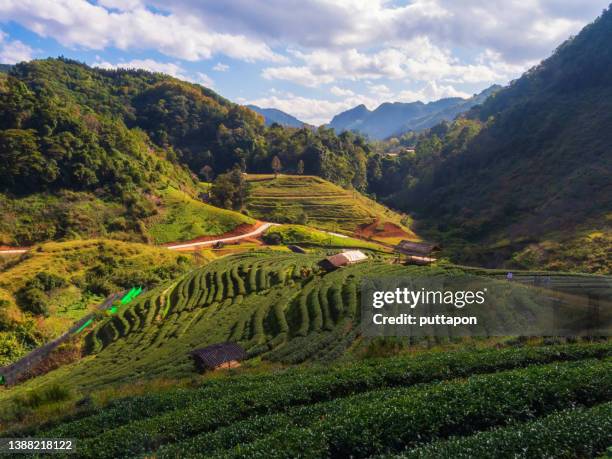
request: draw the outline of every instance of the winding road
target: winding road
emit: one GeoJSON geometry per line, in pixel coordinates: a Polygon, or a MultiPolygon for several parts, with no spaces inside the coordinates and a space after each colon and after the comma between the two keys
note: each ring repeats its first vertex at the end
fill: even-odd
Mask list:
{"type": "Polygon", "coordinates": [[[248,233],[230,237],[225,237],[204,241],[180,243],[175,245],[167,245],[166,248],[173,250],[185,250],[205,246],[213,245],[217,243],[229,243],[252,237],[258,236],[272,226],[276,226],[279,224],[267,222],[260,222],[263,223],[254,230],[248,233]]]}
{"type": "MultiPolygon", "coordinates": [[[[273,226],[277,226],[279,224],[267,222],[258,222],[258,226],[254,230],[244,234],[202,241],[178,243],[174,243],[170,245],[165,245],[166,248],[170,250],[187,250],[205,246],[210,246],[219,243],[229,243],[239,241],[243,239],[259,236],[269,228],[273,226]]],[[[22,254],[28,252],[31,248],[23,247],[13,247],[11,248],[0,248],[0,254],[22,254]]]]}

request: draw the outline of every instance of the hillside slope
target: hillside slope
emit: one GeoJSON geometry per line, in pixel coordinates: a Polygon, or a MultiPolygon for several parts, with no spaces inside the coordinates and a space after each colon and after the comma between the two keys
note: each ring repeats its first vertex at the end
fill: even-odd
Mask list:
{"type": "Polygon", "coordinates": [[[337,136],[329,129],[266,127],[262,116],[247,108],[230,102],[209,89],[162,74],[136,70],[103,70],[65,59],[46,59],[17,64],[0,75],[0,212],[8,217],[0,222],[0,245],[24,245],[46,240],[82,237],[108,237],[141,241],[169,239],[148,232],[144,221],[159,214],[170,214],[164,208],[163,191],[169,186],[197,200],[199,192],[198,175],[209,180],[237,165],[250,171],[271,172],[272,157],[279,156],[285,171],[295,171],[299,166],[308,173],[320,175],[344,186],[365,187],[367,144],[355,135],[337,136]]]}
{"type": "Polygon", "coordinates": [[[10,363],[34,348],[65,332],[74,322],[93,310],[108,295],[137,286],[149,288],[180,275],[193,265],[193,260],[190,256],[142,244],[108,240],[78,240],[66,242],[42,244],[35,250],[21,256],[0,257],[0,366],[10,363]]]}
{"type": "Polygon", "coordinates": [[[609,228],[612,209],[612,103],[612,50],[609,45],[612,38],[612,10],[608,9],[603,15],[576,36],[560,46],[554,54],[470,113],[467,117],[483,127],[461,136],[460,142],[446,138],[447,127],[438,127],[421,140],[421,158],[412,187],[393,200],[408,209],[418,210],[434,226],[474,243],[495,245],[495,258],[483,254],[479,261],[498,262],[514,257],[516,263],[571,267],[573,254],[564,249],[577,250],[573,269],[608,271],[612,266],[609,257],[610,238],[609,228]],[[582,247],[588,245],[596,256],[590,261],[583,258],[582,247]],[[560,254],[556,262],[554,252],[560,254]]]}
{"type": "Polygon", "coordinates": [[[257,175],[249,174],[248,179],[251,186],[251,195],[247,203],[247,208],[252,215],[260,219],[282,223],[298,223],[316,227],[331,231],[338,231],[352,234],[359,233],[374,224],[374,229],[367,234],[377,240],[376,227],[380,229],[378,239],[393,238],[411,238],[415,237],[408,227],[409,221],[400,215],[353,190],[347,190],[315,176],[296,176],[282,175],[275,179],[273,175],[257,175]]]}
{"type": "MultiPolygon", "coordinates": [[[[99,407],[92,403],[74,413],[74,401],[69,399],[57,404],[65,410],[49,423],[20,429],[13,425],[11,437],[77,437],[80,457],[110,458],[142,456],[164,458],[181,457],[223,457],[299,457],[306,449],[311,457],[352,457],[359,458],[401,453],[401,457],[489,457],[493,449],[497,457],[506,454],[538,457],[542,455],[579,457],[586,451],[593,453],[603,452],[612,440],[612,404],[609,400],[610,345],[585,345],[534,347],[488,351],[468,351],[379,359],[322,369],[317,367],[279,372],[272,374],[218,376],[194,387],[177,389],[128,397],[99,407]]],[[[47,394],[42,388],[32,393],[47,394]]]]}
{"type": "Polygon", "coordinates": [[[300,128],[306,126],[306,124],[295,117],[289,114],[277,109],[271,108],[263,108],[253,105],[247,105],[247,109],[248,108],[263,116],[266,126],[269,126],[275,123],[288,127],[300,128]]]}

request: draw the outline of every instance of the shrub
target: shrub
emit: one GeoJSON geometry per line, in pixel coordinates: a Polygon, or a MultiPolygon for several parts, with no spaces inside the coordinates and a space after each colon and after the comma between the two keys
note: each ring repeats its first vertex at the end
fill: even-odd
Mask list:
{"type": "Polygon", "coordinates": [[[612,443],[612,401],[589,409],[581,408],[567,410],[552,414],[541,419],[514,426],[478,433],[471,436],[432,443],[406,452],[395,458],[418,459],[448,457],[460,459],[467,459],[479,457],[510,457],[517,458],[540,457],[594,457],[612,443]]]}

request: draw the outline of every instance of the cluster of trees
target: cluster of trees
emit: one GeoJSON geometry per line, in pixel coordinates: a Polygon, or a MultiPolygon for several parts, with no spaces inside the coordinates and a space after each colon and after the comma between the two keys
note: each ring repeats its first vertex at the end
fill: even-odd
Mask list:
{"type": "Polygon", "coordinates": [[[66,286],[66,280],[61,277],[51,273],[43,272],[39,272],[31,279],[17,292],[16,297],[18,306],[25,312],[35,315],[42,315],[47,316],[49,312],[49,295],[55,289],[66,286]]]}
{"type": "Polygon", "coordinates": [[[250,186],[243,173],[240,167],[237,164],[230,172],[219,175],[213,183],[210,192],[210,199],[213,204],[222,207],[239,211],[244,207],[250,194],[250,186]]]}
{"type": "Polygon", "coordinates": [[[285,172],[315,174],[340,184],[363,190],[367,188],[366,168],[370,147],[364,139],[351,133],[336,135],[332,129],[286,128],[276,124],[266,129],[262,117],[248,108],[231,103],[207,88],[177,80],[165,75],[136,70],[112,70],[94,69],[76,62],[61,58],[18,64],[0,79],[0,193],[26,194],[64,189],[94,191],[119,200],[141,195],[141,191],[162,180],[189,182],[184,166],[201,179],[210,180],[238,165],[245,172],[272,172],[272,159],[277,156],[285,172]]]}

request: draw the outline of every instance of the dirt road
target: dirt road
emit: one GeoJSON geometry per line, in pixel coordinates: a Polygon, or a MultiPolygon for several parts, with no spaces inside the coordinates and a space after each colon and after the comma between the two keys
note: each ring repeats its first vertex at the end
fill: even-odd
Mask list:
{"type": "MultiPolygon", "coordinates": [[[[258,222],[256,229],[247,233],[228,237],[221,237],[214,239],[202,241],[177,243],[163,245],[170,250],[191,250],[199,247],[210,246],[220,242],[225,243],[230,243],[261,235],[265,231],[272,226],[276,226],[278,224],[266,222],[258,222]]],[[[32,248],[26,247],[0,247],[0,254],[22,254],[27,252],[32,248]]]]}

